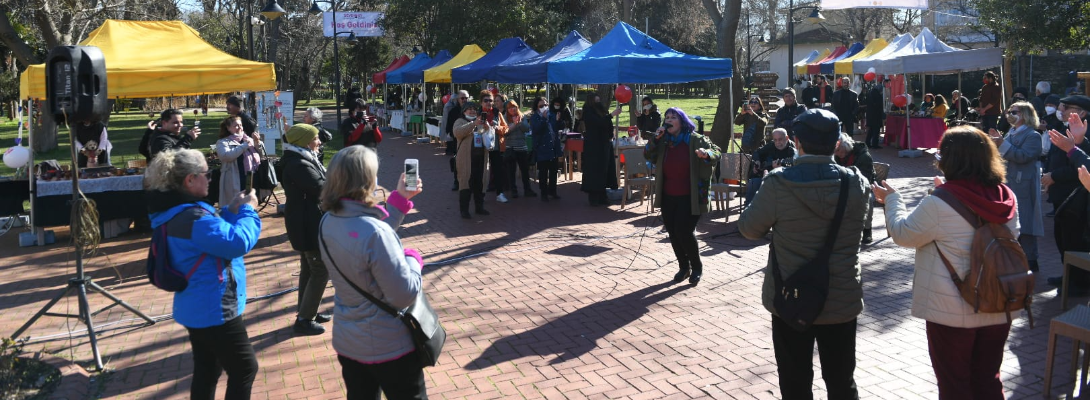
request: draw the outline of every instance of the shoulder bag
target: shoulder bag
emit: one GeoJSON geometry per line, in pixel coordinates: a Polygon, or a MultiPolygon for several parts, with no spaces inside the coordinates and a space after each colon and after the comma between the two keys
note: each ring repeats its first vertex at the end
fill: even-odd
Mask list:
{"type": "Polygon", "coordinates": [[[829,290],[829,261],[834,243],[839,231],[846,207],[848,192],[848,178],[843,169],[838,168],[840,179],[840,194],[835,215],[832,220],[824,244],[813,261],[802,266],[793,274],[785,280],[782,276],[775,252],[774,242],[770,244],[770,257],[775,286],[774,301],[773,306],[779,318],[798,331],[806,331],[822,312],[829,290]]]}
{"type": "MultiPolygon", "coordinates": [[[[363,290],[348,278],[335,262],[328,248],[320,227],[319,238],[330,262],[345,281],[361,295],[386,312],[392,315],[406,325],[410,333],[414,346],[416,355],[422,368],[436,365],[447,335],[438,318],[437,314],[428,301],[423,289],[420,290],[414,303],[404,310],[397,310],[363,290]]],[[[324,216],[321,224],[324,224],[324,216]]]]}

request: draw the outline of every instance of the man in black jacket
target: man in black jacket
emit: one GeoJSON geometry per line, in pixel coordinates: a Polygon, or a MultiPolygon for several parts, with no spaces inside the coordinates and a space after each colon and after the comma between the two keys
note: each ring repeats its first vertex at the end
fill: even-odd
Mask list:
{"type": "Polygon", "coordinates": [[[199,127],[194,127],[183,134],[183,113],[176,109],[167,109],[162,112],[159,121],[150,121],[142,139],[138,151],[145,156],[149,164],[159,152],[170,149],[189,149],[193,140],[197,139],[201,132],[199,127]]]}
{"type": "Polygon", "coordinates": [[[791,125],[796,117],[797,117],[807,110],[806,106],[797,103],[796,94],[795,90],[791,88],[786,88],[783,93],[784,106],[778,109],[774,124],[774,128],[782,128],[786,130],[788,138],[793,140],[794,137],[791,125]]]}
{"type": "Polygon", "coordinates": [[[762,179],[768,171],[776,168],[789,166],[796,154],[795,148],[787,133],[785,128],[775,128],[772,133],[772,141],[764,145],[753,153],[745,197],[745,207],[749,204],[760,188],[762,179]]]}
{"type": "Polygon", "coordinates": [[[885,118],[884,105],[884,87],[880,82],[872,86],[868,93],[866,101],[866,123],[868,132],[865,141],[866,145],[873,149],[879,149],[883,148],[879,144],[880,133],[884,123],[885,118]]]}
{"type": "MultiPolygon", "coordinates": [[[[1065,251],[1090,251],[1090,245],[1086,238],[1088,210],[1085,193],[1071,189],[1070,194],[1062,199],[1054,200],[1057,207],[1054,234],[1059,252],[1062,256],[1065,251]]],[[[1085,133],[1073,133],[1066,128],[1058,131],[1062,135],[1069,136],[1075,143],[1060,141],[1053,138],[1049,156],[1052,172],[1049,181],[1061,180],[1066,174],[1062,171],[1057,175],[1058,166],[1063,165],[1076,172],[1079,166],[1090,166],[1086,154],[1090,154],[1090,141],[1086,140],[1085,133]]],[[[1085,124],[1090,116],[1090,97],[1083,95],[1074,95],[1062,98],[1059,109],[1062,114],[1062,120],[1066,123],[1071,114],[1078,116],[1085,124]]],[[[1070,271],[1068,295],[1083,296],[1090,294],[1090,272],[1073,267],[1070,271]]],[[[1063,282],[1063,276],[1047,277],[1047,284],[1059,287],[1063,282]]],[[[1053,187],[1058,183],[1052,183],[1048,189],[1052,200],[1053,187]]],[[[1047,180],[1042,179],[1042,185],[1047,180]]]]}
{"type": "Polygon", "coordinates": [[[226,110],[230,116],[239,116],[242,122],[244,132],[246,136],[252,136],[257,129],[257,125],[250,113],[246,112],[242,106],[242,99],[238,96],[230,96],[227,100],[226,110]]]}
{"type": "Polygon", "coordinates": [[[356,99],[352,113],[340,123],[340,132],[344,141],[344,147],[360,144],[375,149],[382,139],[381,133],[374,124],[368,123],[365,118],[366,103],[361,99],[356,99]]]}
{"type": "Polygon", "coordinates": [[[841,131],[850,134],[854,134],[854,128],[857,121],[856,117],[856,113],[859,109],[858,94],[850,89],[850,79],[845,77],[839,81],[839,89],[834,93],[832,102],[834,111],[841,123],[841,131]]]}

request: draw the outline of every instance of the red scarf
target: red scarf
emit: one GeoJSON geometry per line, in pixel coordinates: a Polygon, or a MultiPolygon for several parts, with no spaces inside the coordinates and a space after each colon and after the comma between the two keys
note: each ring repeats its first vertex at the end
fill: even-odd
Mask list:
{"type": "Polygon", "coordinates": [[[992,186],[985,186],[978,182],[966,180],[951,180],[940,186],[942,188],[954,194],[961,202],[986,221],[1001,224],[1005,224],[1014,218],[1016,209],[1015,196],[1009,187],[1003,184],[992,186]]]}

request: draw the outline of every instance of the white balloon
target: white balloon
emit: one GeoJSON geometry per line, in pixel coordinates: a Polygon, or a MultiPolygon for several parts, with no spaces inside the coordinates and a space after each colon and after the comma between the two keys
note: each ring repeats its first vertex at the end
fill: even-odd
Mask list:
{"type": "Polygon", "coordinates": [[[876,72],[876,71],[874,67],[870,67],[867,72],[877,73],[876,72]]]}
{"type": "Polygon", "coordinates": [[[30,151],[25,147],[16,145],[4,151],[3,160],[6,166],[10,168],[19,168],[25,166],[28,162],[30,158],[30,151]]]}
{"type": "Polygon", "coordinates": [[[419,94],[418,99],[422,102],[426,101],[427,97],[424,93],[420,93],[422,94],[419,94]]]}

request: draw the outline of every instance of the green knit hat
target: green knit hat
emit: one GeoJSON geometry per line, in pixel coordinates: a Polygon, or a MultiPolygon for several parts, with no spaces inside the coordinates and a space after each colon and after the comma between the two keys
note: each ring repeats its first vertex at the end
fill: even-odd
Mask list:
{"type": "Polygon", "coordinates": [[[312,125],[303,123],[294,125],[290,128],[288,130],[285,136],[287,142],[295,146],[304,147],[308,146],[318,135],[318,129],[312,125]]]}

